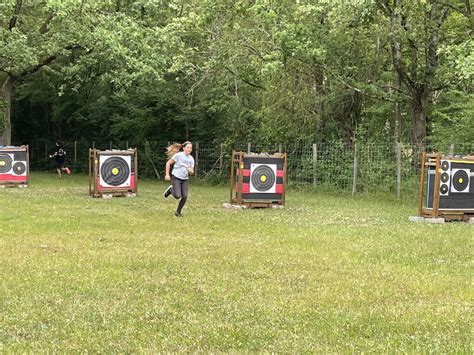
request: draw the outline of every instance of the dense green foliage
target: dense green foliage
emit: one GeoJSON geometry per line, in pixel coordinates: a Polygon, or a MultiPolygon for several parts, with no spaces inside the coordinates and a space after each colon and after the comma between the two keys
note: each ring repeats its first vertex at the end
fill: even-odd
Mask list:
{"type": "Polygon", "coordinates": [[[165,183],[140,182],[136,198],[94,199],[87,196],[87,177],[76,175],[59,180],[54,174],[33,173],[29,189],[4,189],[0,195],[0,273],[2,277],[0,331],[0,353],[57,352],[64,353],[251,352],[302,353],[469,353],[472,349],[472,247],[472,227],[464,222],[441,225],[412,224],[407,217],[416,213],[415,194],[401,201],[385,194],[364,194],[355,198],[289,189],[285,210],[264,209],[233,211],[224,209],[221,204],[228,199],[228,187],[197,186],[192,180],[189,200],[180,223],[173,223],[176,201],[161,198],[165,183]]]}
{"type": "MultiPolygon", "coordinates": [[[[0,80],[3,84],[1,97],[12,103],[11,117],[13,142],[21,143],[44,137],[120,139],[138,142],[145,140],[180,140],[186,137],[194,140],[283,142],[304,140],[349,142],[353,139],[390,142],[396,139],[421,143],[427,140],[446,143],[474,141],[473,75],[474,71],[472,7],[470,0],[359,0],[355,1],[329,0],[137,0],[39,1],[5,0],[0,5],[0,80]],[[395,102],[401,109],[401,117],[396,119],[394,113],[395,102]]],[[[4,117],[8,122],[10,109],[0,104],[4,117]]]]}

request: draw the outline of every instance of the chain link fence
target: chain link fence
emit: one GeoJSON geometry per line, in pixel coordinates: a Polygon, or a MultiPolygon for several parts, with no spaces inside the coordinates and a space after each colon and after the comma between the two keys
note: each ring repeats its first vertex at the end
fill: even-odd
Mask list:
{"type": "MultiPolygon", "coordinates": [[[[410,144],[384,144],[362,143],[345,144],[341,142],[327,143],[311,143],[303,142],[268,145],[248,143],[238,143],[232,146],[207,142],[194,142],[193,156],[196,162],[196,179],[213,183],[225,183],[229,180],[231,150],[259,153],[287,152],[288,158],[288,184],[309,186],[346,192],[393,191],[400,195],[400,191],[411,191],[418,186],[418,178],[421,152],[439,152],[452,155],[466,155],[474,153],[474,143],[461,143],[446,145],[431,145],[417,146],[410,144]]],[[[166,148],[170,142],[160,141],[129,142],[123,141],[94,141],[79,140],[64,143],[69,164],[76,172],[87,172],[89,148],[94,148],[102,150],[138,148],[138,168],[139,176],[144,179],[163,179],[166,160],[166,148]]],[[[30,143],[30,170],[52,170],[54,165],[49,156],[54,149],[54,141],[38,140],[30,143]]]]}

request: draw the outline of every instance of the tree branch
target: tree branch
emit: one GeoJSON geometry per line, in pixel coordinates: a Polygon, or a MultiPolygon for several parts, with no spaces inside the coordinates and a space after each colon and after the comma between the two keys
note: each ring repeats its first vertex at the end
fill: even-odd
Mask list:
{"type": "Polygon", "coordinates": [[[40,28],[39,32],[42,34],[48,33],[49,29],[48,27],[52,20],[56,14],[53,10],[50,9],[47,18],[43,24],[40,28]]]}
{"type": "MultiPolygon", "coordinates": [[[[43,67],[52,63],[57,57],[56,53],[55,55],[51,55],[51,56],[46,58],[41,62],[26,70],[19,74],[17,77],[20,78],[32,73],[36,72],[43,67]]],[[[64,48],[68,50],[78,49],[82,48],[81,46],[77,45],[71,45],[64,48]]],[[[91,51],[87,52],[90,53],[91,51]]]]}
{"type": "Polygon", "coordinates": [[[389,17],[391,17],[393,12],[393,11],[390,7],[387,1],[386,0],[384,1],[377,1],[376,4],[378,5],[379,9],[383,12],[389,17]]]}
{"type": "Polygon", "coordinates": [[[16,2],[14,14],[10,20],[9,25],[9,30],[11,31],[16,25],[16,23],[22,7],[22,0],[16,0],[16,2]]]}
{"type": "Polygon", "coordinates": [[[246,44],[242,44],[242,46],[250,50],[254,53],[262,60],[264,60],[264,59],[260,52],[256,49],[251,46],[246,44]]]}
{"type": "Polygon", "coordinates": [[[459,8],[455,6],[448,3],[446,3],[442,1],[437,1],[435,2],[441,5],[445,6],[454,10],[460,13],[462,13],[462,10],[459,8]]]}
{"type": "MultiPolygon", "coordinates": [[[[258,84],[254,83],[253,83],[245,79],[246,78],[239,77],[239,79],[243,81],[245,83],[253,87],[264,90],[266,89],[258,84]]],[[[226,66],[227,67],[223,67],[227,70],[232,74],[235,76],[237,75],[231,70],[231,69],[226,66]]]]}

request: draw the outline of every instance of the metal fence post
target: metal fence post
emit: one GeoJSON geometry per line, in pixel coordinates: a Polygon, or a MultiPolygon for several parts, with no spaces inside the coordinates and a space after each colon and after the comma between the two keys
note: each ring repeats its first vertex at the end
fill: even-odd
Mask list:
{"type": "Polygon", "coordinates": [[[313,185],[315,188],[316,184],[316,178],[317,160],[317,145],[315,142],[312,147],[313,153],[312,157],[313,163],[313,185]]]}
{"type": "Polygon", "coordinates": [[[397,184],[396,189],[397,199],[401,198],[400,197],[401,185],[401,143],[397,141],[396,144],[396,186],[397,184]]]}
{"type": "MultiPolygon", "coordinates": [[[[150,156],[150,151],[149,144],[148,140],[145,140],[144,145],[144,149],[145,157],[149,158],[150,156]]],[[[147,160],[143,161],[142,162],[142,167],[144,164],[144,170],[146,172],[144,173],[148,175],[149,171],[148,166],[149,164],[147,160]]]]}
{"type": "Polygon", "coordinates": [[[247,153],[250,154],[251,152],[251,144],[249,141],[247,149],[247,153]]]}
{"type": "Polygon", "coordinates": [[[74,166],[76,169],[77,165],[77,142],[75,139],[74,144],[74,166]]]}
{"type": "Polygon", "coordinates": [[[357,143],[354,143],[354,153],[353,172],[352,193],[353,196],[356,193],[357,189],[357,175],[358,169],[357,150],[357,143]]]}
{"type": "Polygon", "coordinates": [[[453,156],[454,154],[455,149],[453,148],[455,148],[454,144],[451,144],[449,150],[449,155],[453,156]]]}
{"type": "Polygon", "coordinates": [[[199,156],[199,142],[196,142],[195,157],[195,166],[194,171],[195,177],[197,180],[198,174],[199,156]]]}
{"type": "Polygon", "coordinates": [[[223,143],[221,143],[220,146],[220,154],[219,158],[220,160],[220,164],[219,169],[221,177],[222,176],[224,164],[224,152],[223,143]]]}

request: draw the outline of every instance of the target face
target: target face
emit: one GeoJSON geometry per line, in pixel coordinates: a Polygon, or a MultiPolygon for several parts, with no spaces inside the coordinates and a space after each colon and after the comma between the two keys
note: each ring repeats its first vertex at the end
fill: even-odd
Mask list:
{"type": "Polygon", "coordinates": [[[452,172],[452,192],[465,192],[465,193],[469,192],[470,174],[470,170],[468,169],[453,169],[452,172]]]}
{"type": "Polygon", "coordinates": [[[99,157],[100,177],[100,185],[104,187],[126,187],[130,186],[131,182],[131,156],[106,156],[102,155],[99,157]]]}
{"type": "Polygon", "coordinates": [[[446,184],[442,184],[440,187],[440,193],[443,195],[447,194],[449,190],[448,185],[446,184]]]}
{"type": "Polygon", "coordinates": [[[13,160],[11,156],[9,154],[5,154],[4,153],[0,154],[0,173],[9,173],[12,168],[12,164],[13,160]]]}
{"type": "Polygon", "coordinates": [[[449,181],[449,177],[450,177],[448,173],[446,172],[445,172],[441,174],[441,182],[443,183],[447,183],[449,181]]]}
{"type": "MultiPolygon", "coordinates": [[[[450,181],[449,183],[450,177],[450,172],[445,171],[441,174],[440,179],[442,184],[440,186],[440,195],[444,196],[448,194],[449,192],[449,187],[450,181]]],[[[449,165],[449,163],[445,161],[444,162],[448,163],[448,167],[449,165]]]]}
{"type": "Polygon", "coordinates": [[[275,193],[276,191],[277,164],[251,164],[250,175],[250,193],[275,193]]]}
{"type": "Polygon", "coordinates": [[[23,175],[26,171],[26,164],[23,162],[15,162],[13,166],[13,173],[17,175],[23,175]]]}
{"type": "Polygon", "coordinates": [[[446,160],[442,160],[441,163],[441,169],[444,171],[448,171],[450,168],[450,162],[446,160]]]}

